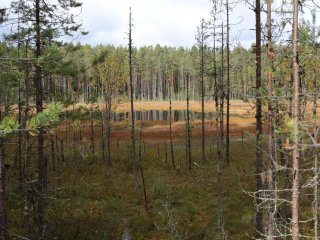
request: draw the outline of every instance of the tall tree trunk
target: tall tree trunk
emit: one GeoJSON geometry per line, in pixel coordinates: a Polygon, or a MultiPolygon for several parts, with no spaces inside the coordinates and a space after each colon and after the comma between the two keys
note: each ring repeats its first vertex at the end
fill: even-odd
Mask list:
{"type": "Polygon", "coordinates": [[[105,117],[107,117],[103,115],[103,112],[102,114],[101,129],[101,142],[102,154],[102,158],[103,162],[106,162],[106,153],[105,155],[106,144],[105,137],[106,139],[105,132],[105,117]]]}
{"type": "Polygon", "coordinates": [[[132,55],[132,26],[131,19],[132,21],[131,14],[131,8],[130,6],[129,21],[129,60],[130,74],[129,72],[130,78],[130,95],[131,115],[131,130],[132,150],[132,157],[133,165],[135,176],[135,185],[137,189],[138,187],[139,182],[138,178],[139,168],[139,164],[136,157],[136,150],[135,131],[135,119],[134,104],[133,85],[133,74],[132,55]]]}
{"type": "Polygon", "coordinates": [[[169,110],[169,121],[170,119],[169,125],[170,143],[171,158],[172,164],[173,169],[176,169],[175,163],[174,152],[173,144],[172,127],[172,94],[173,76],[173,72],[171,75],[171,80],[169,86],[169,105],[170,103],[169,110]]]}
{"type": "Polygon", "coordinates": [[[257,206],[256,213],[256,238],[258,239],[262,238],[263,232],[263,213],[261,208],[262,200],[261,201],[262,196],[261,192],[263,188],[262,184],[262,180],[261,178],[263,165],[262,152],[262,107],[260,91],[261,85],[261,9],[260,0],[256,0],[256,6],[255,10],[256,20],[256,197],[256,202],[257,206]]]}
{"type": "MultiPolygon", "coordinates": [[[[28,132],[26,133],[25,134],[25,149],[23,165],[23,178],[22,176],[23,181],[24,201],[24,222],[25,236],[29,236],[29,211],[28,213],[29,205],[28,184],[28,170],[30,151],[30,137],[28,132]]],[[[30,108],[29,103],[29,69],[30,71],[29,66],[30,65],[26,64],[25,71],[25,104],[24,119],[22,127],[26,129],[26,122],[29,116],[29,112],[30,108]]],[[[27,59],[28,55],[28,41],[26,44],[25,56],[27,59]]]]}
{"type": "MultiPolygon", "coordinates": [[[[318,152],[317,148],[314,148],[313,154],[314,158],[313,169],[314,182],[313,191],[314,199],[313,204],[313,208],[314,228],[314,240],[318,240],[318,189],[318,178],[319,173],[318,164],[318,152]]],[[[317,99],[318,95],[317,92],[317,81],[316,68],[314,68],[314,74],[313,85],[314,89],[313,108],[313,117],[314,121],[313,126],[313,137],[315,141],[315,144],[317,144],[318,134],[317,124],[316,120],[317,116],[317,99]]]]}
{"type": "MultiPolygon", "coordinates": [[[[111,124],[112,106],[112,100],[111,96],[107,96],[106,99],[106,124],[107,130],[106,128],[107,134],[107,159],[109,167],[113,166],[112,165],[111,154],[111,124]]],[[[108,92],[110,92],[109,90],[108,92]]]]}
{"type": "Polygon", "coordinates": [[[205,42],[205,34],[204,30],[205,28],[204,23],[204,19],[202,19],[201,24],[201,64],[200,62],[201,70],[200,68],[201,76],[201,112],[202,130],[202,161],[205,161],[205,128],[204,109],[204,104],[205,92],[204,79],[205,65],[204,67],[205,62],[204,57],[205,45],[204,40],[205,42]]]}
{"type": "MultiPolygon", "coordinates": [[[[51,153],[52,167],[54,172],[56,171],[55,156],[54,141],[53,133],[51,133],[50,136],[50,147],[51,153]]],[[[75,156],[74,159],[75,161],[75,156]]],[[[74,150],[73,152],[75,152],[74,150]]]]}
{"type": "Polygon", "coordinates": [[[189,102],[189,79],[190,77],[188,73],[187,80],[187,87],[186,91],[187,97],[187,130],[187,148],[188,160],[188,164],[189,170],[191,170],[192,164],[191,146],[191,132],[190,119],[189,102]]]}
{"type": "Polygon", "coordinates": [[[292,230],[292,240],[299,240],[299,154],[298,137],[299,107],[299,70],[298,53],[297,49],[298,45],[298,6],[299,2],[298,0],[294,0],[293,5],[294,9],[293,14],[293,22],[292,37],[293,41],[292,44],[292,48],[293,80],[293,108],[292,113],[294,121],[296,125],[294,129],[293,136],[293,140],[292,167],[292,230]]]}
{"type": "MultiPolygon", "coordinates": [[[[22,192],[23,182],[23,176],[22,157],[22,133],[23,132],[19,131],[18,136],[18,160],[19,180],[19,191],[22,192]]],[[[22,108],[21,89],[21,82],[19,78],[18,80],[18,118],[19,126],[22,126],[22,108]]],[[[18,27],[17,32],[18,30],[18,35],[20,35],[20,14],[18,10],[18,27]]],[[[18,57],[20,57],[21,41],[19,37],[18,42],[18,57]]],[[[18,64],[19,71],[22,71],[20,61],[18,64]]]]}
{"type": "Polygon", "coordinates": [[[90,124],[90,136],[91,142],[90,146],[91,154],[91,161],[94,162],[95,156],[95,151],[94,134],[94,124],[92,114],[92,106],[91,104],[90,114],[89,112],[90,124]]]}
{"type": "Polygon", "coordinates": [[[221,159],[224,160],[224,100],[225,96],[224,89],[224,27],[222,22],[222,36],[221,43],[222,41],[221,50],[222,48],[221,55],[221,78],[219,86],[220,90],[220,109],[219,118],[220,134],[220,143],[221,149],[220,153],[221,155],[221,159]]]}
{"type": "Polygon", "coordinates": [[[230,33],[229,14],[229,2],[230,1],[226,0],[227,21],[227,37],[226,41],[227,55],[227,84],[226,103],[227,107],[226,105],[226,160],[228,164],[230,160],[230,114],[230,38],[230,33]]]}
{"type": "Polygon", "coordinates": [[[5,205],[5,176],[4,157],[3,140],[0,136],[0,239],[3,240],[9,239],[8,238],[7,225],[7,221],[5,205]]]}
{"type": "MultiPolygon", "coordinates": [[[[22,131],[19,131],[18,136],[18,160],[19,178],[19,189],[22,193],[23,178],[23,174],[22,159],[22,131]]],[[[21,91],[21,87],[20,78],[18,81],[18,121],[20,126],[22,126],[22,106],[21,91]]]]}
{"type": "Polygon", "coordinates": [[[219,94],[221,90],[217,81],[217,75],[216,52],[216,17],[217,7],[216,2],[214,2],[213,23],[213,66],[214,88],[214,93],[215,107],[216,115],[215,120],[216,124],[217,144],[216,143],[217,149],[217,171],[216,173],[217,183],[216,187],[217,191],[217,225],[219,234],[219,238],[223,239],[224,235],[223,219],[222,215],[221,198],[221,180],[220,175],[221,177],[220,165],[223,158],[222,155],[223,150],[223,146],[221,140],[221,135],[223,132],[223,128],[221,132],[221,129],[219,127],[219,120],[221,112],[220,113],[219,104],[219,94]]]}
{"type": "MultiPolygon", "coordinates": [[[[44,129],[40,127],[38,137],[38,171],[37,194],[37,222],[38,226],[39,236],[43,236],[44,232],[44,193],[46,174],[46,167],[44,151],[44,129]]],[[[36,105],[36,109],[37,113],[43,112],[43,94],[42,73],[42,69],[40,64],[36,64],[35,76],[34,81],[36,105]]],[[[41,28],[40,23],[40,10],[41,12],[40,4],[40,0],[35,0],[36,32],[36,47],[35,56],[38,60],[41,56],[41,36],[40,32],[41,28]]]]}
{"type": "Polygon", "coordinates": [[[267,25],[268,47],[267,53],[268,61],[268,153],[269,157],[268,166],[268,190],[269,194],[268,219],[268,236],[267,234],[268,239],[274,239],[274,211],[275,204],[276,198],[275,200],[274,185],[274,162],[273,164],[275,154],[274,151],[274,122],[273,118],[274,113],[273,112],[273,99],[272,101],[273,93],[273,76],[272,72],[273,66],[273,51],[272,46],[271,11],[271,0],[267,0],[267,25]]]}

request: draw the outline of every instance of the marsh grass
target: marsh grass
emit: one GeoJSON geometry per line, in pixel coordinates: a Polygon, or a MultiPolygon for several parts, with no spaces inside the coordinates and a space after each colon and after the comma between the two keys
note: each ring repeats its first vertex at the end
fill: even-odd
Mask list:
{"type": "MultiPolygon", "coordinates": [[[[65,162],[59,161],[58,166],[58,171],[53,171],[51,159],[48,163],[48,189],[46,195],[46,218],[47,232],[46,239],[121,239],[124,234],[128,234],[134,239],[216,239],[217,235],[216,223],[217,205],[216,180],[216,148],[212,147],[213,161],[200,162],[201,156],[199,149],[201,139],[194,139],[193,144],[193,159],[195,163],[191,172],[187,170],[185,158],[185,141],[177,139],[174,143],[178,169],[172,169],[170,161],[165,162],[164,144],[156,141],[146,142],[146,158],[141,161],[145,176],[148,199],[149,211],[145,211],[142,187],[138,192],[134,190],[134,179],[130,158],[130,144],[121,140],[118,149],[115,142],[112,143],[112,153],[113,165],[110,170],[107,164],[101,160],[101,151],[97,151],[97,159],[92,162],[86,151],[91,151],[86,144],[77,145],[76,158],[73,158],[72,144],[66,142],[64,148],[65,162]],[[120,152],[118,161],[118,155],[116,151],[120,152]]],[[[231,147],[233,159],[229,165],[223,163],[222,172],[222,206],[224,215],[225,229],[229,239],[246,239],[254,234],[253,221],[255,208],[252,198],[245,194],[243,190],[252,191],[254,187],[254,148],[249,144],[243,150],[241,142],[235,139],[231,147]]],[[[11,237],[18,236],[24,236],[25,232],[23,228],[23,196],[19,192],[17,186],[17,170],[13,167],[9,167],[7,175],[7,204],[10,233],[11,237]]],[[[34,148],[30,163],[30,180],[35,181],[37,164],[34,157],[36,153],[34,148]]],[[[6,145],[8,165],[13,165],[14,145],[6,145]]],[[[35,227],[32,217],[34,213],[32,203],[29,211],[31,229],[35,227]]],[[[48,148],[47,156],[50,156],[48,148]]]]}

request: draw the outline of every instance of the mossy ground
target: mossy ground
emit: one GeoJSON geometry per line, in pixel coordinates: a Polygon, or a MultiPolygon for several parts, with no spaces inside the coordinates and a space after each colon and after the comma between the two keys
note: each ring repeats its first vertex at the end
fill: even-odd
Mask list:
{"type": "MultiPolygon", "coordinates": [[[[187,167],[186,158],[185,122],[177,122],[173,123],[173,140],[176,169],[172,168],[169,141],[169,126],[167,121],[144,122],[140,164],[143,169],[146,187],[148,209],[146,210],[140,172],[138,188],[136,187],[132,164],[129,120],[114,123],[111,136],[112,166],[102,159],[101,136],[101,120],[94,120],[94,136],[95,156],[91,155],[91,128],[89,120],[77,120],[77,122],[65,121],[57,128],[55,147],[55,169],[51,156],[49,135],[46,142],[46,150],[48,174],[48,185],[45,196],[45,236],[41,239],[125,239],[129,236],[134,239],[221,239],[218,228],[217,155],[215,127],[213,121],[206,121],[206,153],[207,161],[201,163],[201,126],[199,121],[193,122],[192,156],[193,166],[190,172],[187,167]]],[[[223,229],[227,239],[249,239],[255,236],[255,212],[256,208],[254,198],[247,193],[254,192],[256,179],[254,126],[251,118],[236,115],[231,117],[231,157],[229,165],[222,159],[221,164],[221,210],[223,217],[223,229]]],[[[35,218],[36,214],[35,187],[37,180],[37,158],[36,137],[32,141],[28,171],[29,203],[25,209],[24,192],[19,191],[19,179],[17,157],[17,138],[6,141],[7,189],[6,209],[8,214],[10,239],[18,239],[25,237],[36,240],[37,230],[35,218]],[[24,213],[28,213],[28,229],[24,223],[24,213]]],[[[139,156],[141,122],[137,122],[137,155],[139,156]]],[[[305,198],[301,203],[309,206],[313,199],[305,198]]],[[[306,218],[311,215],[310,211],[304,211],[300,214],[306,218]]],[[[313,227],[309,224],[304,232],[311,231],[313,227]]]]}
{"type": "MultiPolygon", "coordinates": [[[[45,239],[121,239],[126,233],[134,239],[218,239],[217,220],[217,193],[216,150],[215,146],[207,147],[207,153],[208,161],[203,164],[200,160],[200,142],[197,138],[193,143],[193,161],[197,163],[190,172],[186,167],[185,154],[185,141],[175,140],[174,145],[175,159],[178,170],[174,170],[171,165],[171,157],[169,153],[169,144],[167,144],[168,152],[166,157],[164,144],[154,141],[145,143],[146,152],[142,151],[141,165],[143,166],[148,202],[148,212],[145,207],[142,185],[135,189],[134,178],[130,156],[130,144],[124,141],[119,143],[119,148],[114,141],[112,148],[112,157],[113,163],[111,167],[101,159],[101,153],[98,145],[94,160],[90,158],[90,153],[83,154],[78,146],[74,157],[73,145],[66,143],[64,148],[65,162],[60,161],[58,166],[53,172],[52,163],[48,161],[48,186],[46,202],[46,222],[48,233],[45,239]]],[[[254,200],[244,192],[253,191],[255,186],[254,163],[254,146],[250,145],[250,140],[243,145],[239,139],[234,139],[231,146],[232,158],[230,164],[222,163],[221,181],[224,230],[229,239],[247,239],[254,234],[254,200]]],[[[8,185],[7,191],[8,195],[7,204],[10,234],[12,238],[16,236],[24,236],[23,221],[23,200],[17,189],[16,172],[12,168],[8,173],[7,181],[8,185]]],[[[36,168],[36,161],[33,161],[33,167],[36,168]]],[[[34,210],[28,209],[31,216],[34,210]]],[[[33,223],[31,218],[31,229],[33,223]]]]}

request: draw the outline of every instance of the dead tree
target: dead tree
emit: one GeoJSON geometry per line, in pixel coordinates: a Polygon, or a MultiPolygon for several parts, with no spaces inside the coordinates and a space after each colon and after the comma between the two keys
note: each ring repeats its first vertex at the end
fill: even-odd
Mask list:
{"type": "Polygon", "coordinates": [[[263,213],[260,205],[262,204],[261,197],[261,192],[263,188],[262,183],[262,171],[263,167],[262,150],[262,103],[261,98],[260,89],[262,85],[261,82],[261,9],[260,0],[256,0],[255,12],[256,24],[256,50],[255,48],[256,54],[256,197],[256,202],[257,206],[256,213],[256,238],[259,239],[262,237],[263,229],[263,213]]]}
{"type": "MultiPolygon", "coordinates": [[[[217,199],[217,226],[220,239],[224,239],[225,236],[223,218],[223,214],[221,194],[221,163],[223,160],[223,151],[224,153],[223,146],[223,125],[219,125],[219,119],[221,119],[223,112],[220,111],[219,105],[222,100],[223,102],[223,89],[222,85],[223,83],[222,78],[218,84],[217,62],[216,55],[217,55],[216,46],[216,31],[217,9],[217,2],[213,0],[213,12],[212,10],[213,21],[212,25],[213,29],[213,68],[214,88],[214,92],[215,110],[216,114],[215,116],[216,132],[217,138],[216,142],[217,154],[216,177],[217,185],[216,183],[217,199]]],[[[222,47],[223,50],[223,44],[222,47]]]]}
{"type": "Polygon", "coordinates": [[[190,114],[189,105],[190,107],[189,100],[189,86],[190,76],[188,73],[187,78],[187,84],[186,82],[187,87],[186,91],[187,97],[187,114],[186,118],[187,122],[186,121],[187,139],[187,151],[188,167],[191,172],[192,164],[192,158],[191,141],[191,127],[190,118],[190,114]]]}
{"type": "Polygon", "coordinates": [[[222,22],[221,28],[222,26],[221,33],[221,69],[219,87],[219,103],[220,101],[219,108],[220,111],[219,116],[219,130],[220,142],[220,146],[221,152],[220,150],[221,158],[223,161],[224,159],[224,100],[225,96],[224,85],[224,26],[222,22]]]}
{"type": "Polygon", "coordinates": [[[132,17],[131,8],[130,6],[129,19],[129,45],[128,43],[129,49],[129,72],[130,96],[131,116],[131,130],[132,150],[132,157],[133,167],[135,175],[135,183],[136,189],[138,186],[138,182],[139,164],[136,157],[136,149],[135,128],[135,122],[134,101],[133,80],[133,73],[132,52],[132,17]]]}
{"type": "Polygon", "coordinates": [[[293,141],[292,164],[292,222],[291,226],[292,234],[292,240],[299,240],[299,152],[298,137],[299,131],[298,127],[299,117],[299,72],[298,49],[297,51],[298,43],[298,22],[299,24],[298,16],[299,8],[298,10],[299,0],[293,0],[293,18],[292,41],[292,54],[293,76],[293,104],[292,115],[294,122],[295,126],[293,130],[293,141]]]}
{"type": "Polygon", "coordinates": [[[229,13],[230,8],[229,3],[229,1],[227,0],[226,1],[227,29],[226,36],[226,40],[227,60],[227,70],[226,97],[226,145],[226,162],[229,163],[230,159],[230,32],[229,13]]]}
{"type": "Polygon", "coordinates": [[[275,225],[274,213],[276,212],[274,208],[275,207],[274,200],[275,202],[274,181],[274,158],[275,154],[274,145],[274,122],[273,103],[272,99],[273,95],[273,54],[272,43],[271,8],[271,0],[267,0],[267,29],[268,47],[267,51],[268,63],[268,76],[267,74],[268,80],[268,159],[269,157],[268,166],[268,192],[269,196],[268,207],[268,231],[267,235],[268,239],[273,239],[274,235],[274,223],[275,225]]]}
{"type": "MultiPolygon", "coordinates": [[[[313,204],[313,212],[314,232],[314,240],[318,240],[318,205],[319,207],[318,198],[318,181],[319,177],[318,156],[318,152],[317,148],[314,148],[313,153],[314,158],[313,165],[313,176],[314,180],[313,193],[314,197],[313,204]]],[[[313,72],[314,70],[313,85],[314,90],[313,107],[313,119],[315,119],[313,125],[313,137],[315,140],[315,144],[317,144],[318,134],[318,130],[316,121],[317,113],[317,96],[318,98],[317,89],[317,77],[316,70],[314,67],[313,72]]]]}
{"type": "MultiPolygon", "coordinates": [[[[169,128],[170,140],[170,144],[171,160],[173,169],[176,169],[175,163],[174,152],[173,144],[172,127],[172,94],[173,76],[173,70],[172,68],[171,80],[169,86],[169,119],[169,128]]],[[[172,67],[173,69],[173,66],[172,67]]]]}

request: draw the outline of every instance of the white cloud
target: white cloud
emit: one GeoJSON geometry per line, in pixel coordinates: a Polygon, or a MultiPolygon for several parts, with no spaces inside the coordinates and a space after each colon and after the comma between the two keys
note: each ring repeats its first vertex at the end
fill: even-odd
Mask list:
{"type": "MultiPolygon", "coordinates": [[[[195,38],[196,30],[201,18],[210,19],[210,12],[212,8],[212,4],[211,0],[82,0],[83,4],[82,11],[78,19],[83,22],[84,30],[89,31],[89,35],[80,37],[75,40],[84,43],[93,45],[102,44],[127,45],[127,40],[129,7],[132,6],[133,21],[134,25],[133,32],[134,45],[138,47],[145,45],[154,45],[158,43],[162,45],[191,47],[195,42],[195,38]]],[[[254,13],[248,6],[243,3],[238,3],[230,13],[230,27],[232,44],[236,46],[239,41],[244,47],[249,47],[255,40],[255,18],[254,13]]],[[[0,8],[9,7],[11,0],[1,0],[0,8]]],[[[6,31],[10,31],[10,25],[5,27],[0,27],[0,33],[6,31]]],[[[265,13],[262,13],[262,24],[265,25],[265,13]]],[[[310,18],[310,14],[308,10],[303,17],[310,18]]],[[[225,14],[219,22],[225,21],[225,14]]],[[[279,2],[275,2],[274,6],[279,2]]]]}
{"type": "MultiPolygon", "coordinates": [[[[84,30],[89,31],[88,35],[77,38],[76,41],[83,43],[94,45],[101,44],[127,45],[127,40],[129,7],[132,6],[132,14],[134,26],[133,31],[133,38],[135,46],[154,45],[158,43],[162,45],[191,47],[195,42],[195,36],[197,27],[202,18],[211,19],[210,13],[213,3],[209,0],[82,0],[83,4],[81,15],[77,18],[83,23],[84,30]]],[[[239,16],[243,16],[243,21],[237,25],[231,26],[231,39],[237,36],[238,41],[246,40],[244,46],[250,46],[247,42],[254,42],[254,31],[247,30],[254,27],[254,12],[242,4],[238,4],[237,8],[230,12],[230,22],[233,23],[239,22],[239,16]]],[[[10,0],[2,0],[0,5],[8,7],[10,0]]]]}
{"type": "Polygon", "coordinates": [[[84,26],[91,34],[82,40],[94,44],[120,44],[124,45],[128,42],[125,40],[128,29],[129,7],[132,6],[132,15],[134,27],[133,30],[133,38],[136,46],[162,44],[177,46],[191,46],[194,42],[194,36],[197,25],[201,17],[209,17],[210,2],[207,0],[190,1],[192,0],[121,0],[96,1],[84,0],[82,17],[84,26]],[[99,38],[96,32],[104,32],[105,39],[99,38]]]}

